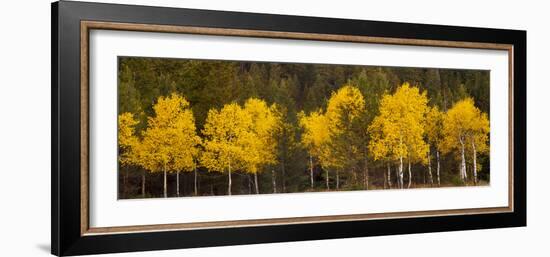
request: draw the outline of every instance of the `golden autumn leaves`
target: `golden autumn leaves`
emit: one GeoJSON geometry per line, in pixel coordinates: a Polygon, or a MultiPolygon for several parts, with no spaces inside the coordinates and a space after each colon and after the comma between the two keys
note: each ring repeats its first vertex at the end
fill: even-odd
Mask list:
{"type": "Polygon", "coordinates": [[[313,187],[313,157],[315,157],[326,172],[325,177],[326,188],[329,189],[329,179],[328,170],[332,169],[336,171],[336,188],[339,189],[339,171],[349,168],[353,169],[361,158],[366,158],[366,153],[364,150],[367,135],[365,130],[361,131],[362,127],[366,123],[362,121],[366,112],[364,99],[360,91],[355,87],[347,85],[335,92],[328,101],[326,111],[318,110],[307,115],[302,112],[298,114],[299,118],[299,123],[304,131],[302,135],[302,144],[307,148],[310,155],[310,173],[311,187],[313,187]]]}
{"type": "Polygon", "coordinates": [[[276,143],[273,136],[279,125],[279,117],[276,105],[269,106],[262,100],[251,98],[246,101],[243,107],[235,103],[228,104],[219,110],[211,109],[208,114],[202,133],[204,140],[197,136],[194,118],[188,102],[178,94],[173,94],[167,97],[160,97],[158,101],[153,107],[155,113],[155,117],[149,117],[146,130],[142,133],[140,141],[135,134],[133,128],[137,123],[129,112],[119,115],[119,145],[121,149],[120,160],[123,165],[130,164],[140,166],[151,172],[163,171],[164,175],[164,197],[167,197],[166,176],[168,172],[195,171],[195,194],[196,190],[196,170],[198,164],[211,171],[228,172],[228,194],[231,195],[231,172],[237,170],[254,174],[257,180],[256,173],[260,171],[263,165],[275,163],[275,151],[276,143]]]}
{"type": "Polygon", "coordinates": [[[379,115],[375,117],[368,129],[371,135],[372,139],[369,144],[369,148],[375,160],[395,161],[398,162],[398,175],[397,185],[400,189],[404,187],[403,176],[403,168],[405,160],[409,165],[409,183],[407,187],[410,187],[412,174],[409,164],[419,162],[426,163],[429,146],[424,140],[425,132],[426,114],[428,110],[426,93],[421,93],[417,87],[412,87],[408,84],[404,84],[392,95],[384,95],[380,103],[379,115]]]}
{"type": "MultiPolygon", "coordinates": [[[[427,95],[418,88],[405,83],[392,94],[386,94],[382,97],[377,114],[369,125],[366,121],[365,102],[359,90],[352,86],[344,86],[336,92],[330,98],[325,112],[318,110],[307,115],[299,113],[300,125],[304,130],[302,137],[302,143],[310,152],[310,176],[313,176],[313,158],[315,158],[325,171],[326,185],[328,190],[328,169],[336,170],[336,187],[338,188],[339,172],[355,168],[358,160],[362,158],[366,161],[369,154],[376,161],[382,161],[388,163],[388,170],[384,177],[391,184],[390,164],[397,163],[397,187],[404,188],[404,163],[408,164],[408,188],[412,180],[411,164],[420,163],[428,166],[430,184],[434,183],[431,168],[431,158],[430,147],[436,150],[438,186],[440,184],[439,169],[439,159],[440,151],[447,153],[459,150],[461,161],[460,176],[464,181],[466,177],[464,151],[468,147],[474,162],[474,184],[477,180],[476,154],[488,151],[489,122],[487,116],[474,106],[473,100],[469,98],[459,101],[445,114],[436,107],[429,107],[427,95]]],[[[364,166],[364,186],[368,189],[368,166],[364,166]]]]}
{"type": "Polygon", "coordinates": [[[155,117],[148,117],[147,123],[147,127],[141,136],[140,141],[134,132],[134,126],[138,123],[133,119],[133,115],[129,113],[124,113],[119,116],[119,145],[122,150],[120,157],[121,164],[131,164],[139,166],[151,172],[164,172],[164,197],[167,197],[167,182],[166,173],[170,172],[191,171],[195,170],[197,165],[196,161],[199,153],[198,147],[201,143],[201,138],[197,136],[193,114],[189,107],[189,103],[182,97],[176,94],[173,94],[167,97],[159,97],[158,101],[153,107],[155,113],[155,117]]]}
{"type": "Polygon", "coordinates": [[[437,180],[440,184],[439,169],[439,152],[449,153],[455,149],[461,149],[461,167],[460,172],[462,181],[466,180],[466,173],[464,147],[465,143],[473,143],[472,153],[474,166],[474,183],[477,183],[476,153],[487,152],[488,144],[489,122],[487,116],[474,106],[474,102],[470,97],[457,102],[447,113],[443,113],[436,107],[429,107],[426,93],[421,93],[417,87],[412,87],[406,83],[392,95],[385,95],[380,103],[379,114],[368,128],[372,138],[368,146],[375,160],[395,161],[399,163],[397,175],[398,187],[403,188],[403,168],[405,159],[408,164],[408,175],[409,179],[407,188],[411,186],[411,163],[420,163],[428,165],[430,183],[433,183],[430,148],[434,147],[436,151],[437,165],[437,180]],[[458,144],[459,141],[464,143],[458,144]]]}
{"type": "Polygon", "coordinates": [[[255,186],[256,193],[259,193],[257,178],[257,173],[260,172],[262,167],[276,162],[276,146],[275,135],[280,123],[280,116],[276,105],[269,106],[262,100],[254,98],[249,98],[245,103],[243,107],[235,103],[228,104],[219,110],[213,109],[208,112],[205,126],[203,131],[204,139],[204,151],[200,159],[202,165],[210,171],[228,172],[228,195],[231,195],[231,172],[238,170],[253,174],[256,181],[255,186]]]}
{"type": "MultiPolygon", "coordinates": [[[[340,188],[339,177],[340,172],[349,172],[355,185],[362,183],[367,190],[369,183],[367,158],[388,164],[388,170],[384,177],[391,184],[390,163],[399,165],[396,173],[398,188],[404,188],[404,164],[408,164],[408,188],[412,180],[411,164],[418,163],[428,166],[430,184],[434,183],[431,169],[432,149],[435,153],[437,162],[436,177],[439,185],[439,153],[454,153],[461,160],[460,177],[466,179],[465,156],[473,157],[474,182],[477,182],[476,154],[488,151],[489,122],[486,114],[475,107],[472,99],[467,98],[458,102],[444,114],[436,107],[429,107],[426,93],[405,83],[392,94],[386,93],[380,101],[378,110],[367,110],[364,97],[357,87],[347,85],[334,92],[327,101],[326,107],[307,114],[303,112],[298,113],[298,124],[302,130],[301,145],[309,154],[308,165],[311,187],[314,183],[313,175],[315,166],[320,166],[325,172],[326,186],[329,190],[329,170],[336,172],[336,189],[340,188]],[[357,173],[362,173],[362,182],[358,181],[357,173]]],[[[147,127],[139,134],[134,130],[138,123],[130,113],[119,114],[119,157],[121,165],[136,165],[148,171],[164,173],[164,196],[167,196],[166,173],[195,172],[195,194],[197,194],[197,167],[203,167],[209,171],[227,173],[227,194],[231,196],[232,172],[242,172],[254,175],[255,192],[259,194],[257,174],[277,162],[278,146],[278,135],[288,124],[283,122],[282,112],[277,104],[269,105],[261,99],[250,98],[242,104],[230,103],[218,109],[209,109],[203,130],[197,131],[193,114],[188,101],[178,94],[160,97],[153,107],[154,116],[148,118],[147,127]]]]}
{"type": "Polygon", "coordinates": [[[488,143],[489,129],[489,121],[486,113],[482,113],[479,109],[475,108],[472,99],[468,98],[455,104],[453,108],[449,110],[443,118],[443,139],[441,145],[442,150],[446,152],[457,150],[460,152],[461,160],[459,175],[463,181],[467,178],[465,159],[466,152],[471,153],[473,165],[473,169],[474,183],[477,183],[477,154],[487,152],[489,149],[488,143]]]}

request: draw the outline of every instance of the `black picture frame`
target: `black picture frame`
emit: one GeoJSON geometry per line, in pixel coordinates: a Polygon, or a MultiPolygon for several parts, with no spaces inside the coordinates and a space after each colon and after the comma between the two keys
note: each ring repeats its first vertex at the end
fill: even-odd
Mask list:
{"type": "Polygon", "coordinates": [[[279,15],[157,7],[63,1],[52,3],[52,39],[52,75],[51,79],[52,109],[51,216],[51,253],[58,256],[216,246],[327,239],[464,230],[526,226],[526,31],[417,24],[279,15]],[[81,147],[80,46],[82,20],[147,24],[292,32],[411,39],[491,43],[513,45],[513,151],[513,194],[514,212],[388,219],[245,227],[88,235],[81,235],[81,160],[80,151],[81,147]]]}

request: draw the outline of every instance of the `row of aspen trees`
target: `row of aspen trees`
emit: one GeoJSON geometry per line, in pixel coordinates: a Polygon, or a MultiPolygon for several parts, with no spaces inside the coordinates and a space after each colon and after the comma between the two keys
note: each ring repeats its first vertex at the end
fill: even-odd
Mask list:
{"type": "MultiPolygon", "coordinates": [[[[410,188],[413,177],[411,165],[420,164],[427,168],[429,186],[441,186],[440,169],[440,154],[452,154],[458,161],[457,174],[464,183],[469,179],[466,170],[466,158],[471,158],[473,176],[469,181],[478,184],[477,172],[480,168],[477,162],[478,155],[489,151],[489,117],[477,108],[471,98],[462,99],[445,112],[428,105],[428,96],[417,87],[404,83],[392,93],[386,92],[380,100],[376,116],[369,122],[366,102],[359,89],[352,85],[345,85],[332,94],[325,107],[309,113],[299,112],[297,118],[300,129],[300,146],[308,151],[307,163],[310,187],[314,188],[314,169],[319,166],[324,172],[326,190],[331,190],[329,180],[330,174],[334,174],[335,190],[340,190],[340,176],[345,173],[355,185],[362,185],[362,189],[369,189],[369,159],[387,166],[382,175],[389,188],[410,188]],[[391,167],[396,167],[393,175],[391,167]],[[398,185],[392,185],[392,181],[396,181],[398,185]]],[[[136,127],[139,123],[132,113],[121,113],[118,118],[119,161],[121,167],[139,167],[149,172],[163,172],[163,195],[167,198],[167,173],[176,173],[177,196],[179,196],[179,172],[194,173],[194,194],[197,195],[197,174],[199,170],[227,174],[227,196],[232,194],[232,174],[239,173],[254,176],[254,193],[259,194],[258,173],[272,172],[273,189],[276,194],[275,170],[270,167],[277,164],[278,144],[286,127],[293,125],[284,121],[283,112],[279,106],[257,98],[249,98],[243,104],[229,103],[220,108],[212,108],[208,112],[204,127],[198,132],[190,103],[182,96],[175,93],[164,97],[159,97],[153,107],[154,116],[148,117],[145,129],[138,133],[136,127]]],[[[142,195],[145,191],[145,175],[142,179],[142,195]]]]}

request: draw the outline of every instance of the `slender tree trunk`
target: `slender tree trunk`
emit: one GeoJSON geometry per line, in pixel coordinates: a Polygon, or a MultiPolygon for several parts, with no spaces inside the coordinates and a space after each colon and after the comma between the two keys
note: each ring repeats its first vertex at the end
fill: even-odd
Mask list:
{"type": "Polygon", "coordinates": [[[389,188],[388,184],[388,180],[387,173],[385,170],[381,173],[383,174],[384,182],[384,189],[388,189],[389,188]]]}
{"type": "Polygon", "coordinates": [[[472,139],[473,160],[473,170],[474,184],[478,185],[477,184],[477,152],[475,144],[475,143],[472,139]]]}
{"type": "Polygon", "coordinates": [[[145,198],[145,172],[147,171],[143,170],[142,174],[141,189],[142,198],[145,198]]]}
{"type": "Polygon", "coordinates": [[[314,185],[313,174],[313,166],[312,157],[310,154],[309,158],[310,170],[310,185],[313,190],[314,185]]]}
{"type": "Polygon", "coordinates": [[[396,169],[395,167],[396,181],[396,186],[399,190],[401,188],[399,178],[400,178],[399,171],[399,165],[397,165],[396,169]]]}
{"type": "Polygon", "coordinates": [[[195,165],[194,170],[194,195],[196,196],[198,195],[197,176],[197,169],[195,165]]]}
{"type": "Polygon", "coordinates": [[[339,190],[339,169],[336,169],[336,190],[339,190]]]}
{"type": "Polygon", "coordinates": [[[410,188],[411,187],[412,179],[411,164],[410,158],[408,158],[408,177],[409,175],[408,187],[406,188],[410,188]]]}
{"type": "Polygon", "coordinates": [[[275,170],[273,168],[272,171],[272,181],[273,193],[277,193],[276,178],[275,170]]]}
{"type": "Polygon", "coordinates": [[[325,170],[326,176],[326,186],[327,190],[330,190],[329,183],[329,174],[328,169],[325,170]]]}
{"type": "Polygon", "coordinates": [[[466,182],[467,176],[466,170],[465,155],[465,149],[464,142],[462,137],[460,137],[461,151],[461,161],[460,168],[461,178],[463,182],[466,182]]]}
{"type": "Polygon", "coordinates": [[[431,150],[429,150],[428,153],[428,174],[430,186],[433,186],[433,178],[432,174],[431,159],[431,150]]]}
{"type": "MultiPolygon", "coordinates": [[[[399,173],[399,188],[402,189],[403,189],[404,185],[403,180],[403,157],[404,156],[400,155],[399,173]]],[[[402,146],[402,137],[400,137],[400,144],[398,145],[402,146]]]]}
{"type": "Polygon", "coordinates": [[[163,168],[164,176],[163,190],[164,192],[164,198],[167,198],[167,174],[166,167],[163,168]]]}
{"type": "Polygon", "coordinates": [[[392,187],[391,174],[390,162],[387,162],[387,176],[388,186],[391,190],[392,187]]]}
{"type": "Polygon", "coordinates": [[[228,172],[228,195],[231,195],[231,187],[232,183],[231,174],[231,159],[229,159],[228,172]]]}
{"type": "Polygon", "coordinates": [[[281,181],[282,187],[282,193],[285,193],[286,191],[286,176],[285,171],[286,173],[285,168],[285,158],[282,158],[281,167],[282,173],[281,171],[282,177],[281,181]]]}
{"type": "Polygon", "coordinates": [[[259,190],[258,181],[257,172],[255,172],[254,175],[255,193],[258,194],[259,194],[259,190]]]}
{"type": "Polygon", "coordinates": [[[177,171],[176,176],[177,180],[176,178],[176,185],[177,189],[176,192],[177,190],[176,194],[178,198],[180,195],[180,182],[179,184],[180,177],[180,173],[181,172],[177,171]]]}
{"type": "Polygon", "coordinates": [[[367,191],[369,187],[369,176],[368,171],[369,173],[368,166],[368,161],[367,156],[365,156],[364,165],[364,186],[367,191]]]}
{"type": "Polygon", "coordinates": [[[437,166],[437,178],[438,186],[441,186],[440,179],[440,154],[439,149],[436,150],[437,166]]]}
{"type": "Polygon", "coordinates": [[[403,158],[404,157],[400,156],[399,173],[399,188],[402,189],[403,189],[403,183],[404,185],[403,180],[403,158]]]}
{"type": "MultiPolygon", "coordinates": [[[[231,195],[232,193],[231,187],[232,187],[231,170],[231,156],[229,156],[228,161],[228,195],[231,195]]],[[[232,139],[232,136],[230,136],[230,139],[232,139]]]]}
{"type": "Polygon", "coordinates": [[[250,175],[250,174],[247,175],[248,181],[248,194],[252,194],[252,179],[250,175]]]}

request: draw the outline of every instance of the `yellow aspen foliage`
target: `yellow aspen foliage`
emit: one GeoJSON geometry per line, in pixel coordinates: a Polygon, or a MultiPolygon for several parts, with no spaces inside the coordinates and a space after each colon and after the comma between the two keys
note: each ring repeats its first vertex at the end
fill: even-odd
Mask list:
{"type": "Polygon", "coordinates": [[[250,173],[256,173],[261,171],[262,166],[270,164],[275,164],[277,155],[276,148],[277,144],[276,139],[276,133],[281,121],[277,109],[277,105],[268,106],[265,101],[255,98],[250,98],[245,102],[244,111],[248,113],[251,119],[251,124],[250,133],[245,133],[243,134],[249,136],[243,139],[246,140],[246,147],[248,150],[244,156],[247,167],[246,171],[250,173]]]}
{"type": "Polygon", "coordinates": [[[337,91],[333,93],[328,101],[326,114],[329,125],[330,133],[336,135],[348,132],[352,127],[353,122],[359,118],[365,111],[365,101],[359,89],[350,85],[345,85],[337,91]]]}
{"type": "Polygon", "coordinates": [[[280,121],[276,105],[268,106],[265,101],[255,98],[250,98],[245,103],[243,107],[236,103],[226,104],[221,110],[211,109],[208,114],[204,128],[202,132],[205,137],[204,144],[204,151],[200,158],[202,166],[212,171],[225,172],[227,169],[228,175],[228,194],[231,194],[231,172],[237,170],[241,170],[254,175],[256,182],[256,192],[258,193],[257,173],[262,171],[263,166],[270,164],[275,164],[277,155],[276,149],[277,143],[275,137],[280,121]]]}
{"type": "Polygon", "coordinates": [[[417,87],[411,86],[407,83],[403,83],[393,95],[385,94],[380,102],[379,115],[375,117],[368,130],[371,135],[371,139],[369,143],[369,149],[372,155],[375,160],[399,161],[399,172],[401,187],[403,187],[402,183],[403,169],[403,160],[408,158],[412,162],[419,161],[425,163],[428,151],[428,146],[424,140],[424,127],[425,117],[427,110],[427,97],[425,92],[421,92],[417,87]]]}
{"type": "Polygon", "coordinates": [[[167,97],[159,97],[158,102],[152,107],[155,113],[155,117],[149,117],[147,127],[143,134],[143,138],[140,151],[140,165],[151,172],[164,172],[165,196],[166,198],[166,172],[192,171],[195,165],[193,160],[197,157],[200,138],[197,136],[193,114],[186,99],[179,95],[174,93],[167,97]]]}
{"type": "Polygon", "coordinates": [[[135,117],[131,113],[127,112],[119,115],[118,118],[118,144],[120,149],[119,158],[120,163],[124,165],[129,165],[138,164],[136,153],[139,141],[135,134],[135,127],[139,122],[133,118],[135,117]]]}
{"type": "Polygon", "coordinates": [[[426,117],[425,129],[428,140],[429,143],[437,149],[439,149],[441,142],[443,138],[443,121],[444,113],[440,111],[438,107],[434,105],[434,107],[429,108],[426,117]]]}
{"type": "Polygon", "coordinates": [[[152,107],[155,113],[155,117],[149,117],[147,129],[143,132],[143,140],[144,150],[147,154],[141,162],[143,167],[153,172],[165,170],[170,172],[174,172],[180,170],[191,170],[193,167],[193,158],[197,155],[200,142],[200,138],[197,136],[193,114],[186,99],[177,94],[173,94],[167,97],[159,97],[158,102],[152,107]]]}
{"type": "MultiPolygon", "coordinates": [[[[437,106],[429,108],[426,116],[425,129],[428,142],[435,150],[436,162],[436,166],[437,184],[440,185],[440,154],[442,141],[444,137],[443,132],[443,120],[445,113],[441,112],[437,106]]],[[[428,163],[429,175],[430,183],[433,184],[432,170],[430,158],[431,158],[431,152],[428,155],[428,163]]]]}
{"type": "Polygon", "coordinates": [[[392,161],[412,155],[417,155],[421,156],[428,151],[426,145],[423,139],[424,131],[424,117],[427,111],[427,98],[425,92],[421,93],[417,87],[411,87],[408,83],[404,83],[393,95],[385,94],[381,101],[379,110],[380,114],[375,117],[368,130],[371,134],[371,140],[369,147],[373,155],[376,160],[384,159],[389,157],[392,161]]]}
{"type": "Polygon", "coordinates": [[[245,149],[247,140],[251,137],[250,130],[252,124],[252,120],[249,113],[244,110],[241,106],[236,103],[227,104],[220,110],[213,109],[209,110],[204,128],[202,132],[204,136],[204,152],[201,156],[201,165],[212,171],[223,172],[228,169],[228,171],[241,169],[245,168],[244,162],[247,149],[245,149]]]}
{"type": "Polygon", "coordinates": [[[173,169],[179,171],[185,171],[189,172],[193,170],[196,165],[196,161],[199,154],[199,149],[198,147],[201,143],[201,138],[196,135],[196,131],[193,114],[192,114],[191,110],[189,110],[180,116],[175,122],[175,127],[181,131],[174,138],[174,148],[178,154],[174,158],[173,169]]]}
{"type": "Polygon", "coordinates": [[[320,159],[323,154],[323,150],[330,139],[328,124],[326,117],[321,110],[311,112],[308,116],[303,112],[298,113],[299,123],[302,128],[303,128],[304,132],[302,133],[301,142],[312,156],[320,159]]]}
{"type": "Polygon", "coordinates": [[[327,190],[329,187],[328,169],[327,168],[332,165],[331,154],[328,146],[330,139],[330,134],[328,124],[328,120],[321,110],[317,110],[307,115],[303,112],[298,113],[299,124],[303,131],[301,138],[301,144],[308,150],[309,154],[310,182],[313,188],[313,156],[317,159],[320,165],[324,168],[326,173],[325,177],[327,190]]]}
{"type": "Polygon", "coordinates": [[[442,142],[442,151],[447,153],[458,150],[461,162],[459,173],[462,180],[467,180],[465,153],[471,151],[474,167],[474,183],[477,183],[477,162],[476,158],[477,153],[483,153],[489,151],[488,139],[489,141],[489,120],[487,114],[482,112],[475,106],[472,98],[467,98],[454,104],[452,108],[448,110],[443,120],[443,132],[444,138],[442,142]]]}

